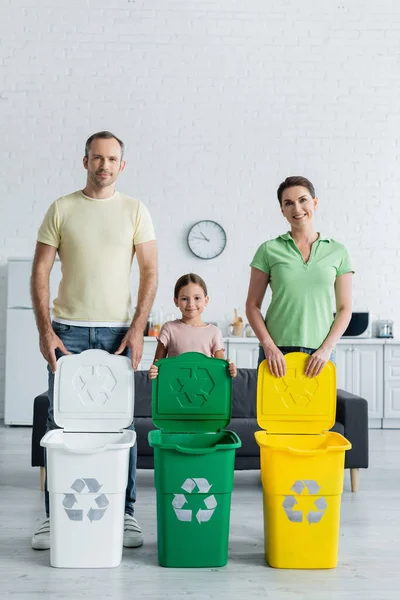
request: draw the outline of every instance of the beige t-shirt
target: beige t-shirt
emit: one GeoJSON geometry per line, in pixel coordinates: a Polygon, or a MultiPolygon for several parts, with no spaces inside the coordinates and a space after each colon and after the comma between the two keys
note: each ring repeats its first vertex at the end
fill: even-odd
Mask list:
{"type": "Polygon", "coordinates": [[[186,324],[178,320],[166,322],[162,327],[158,339],[164,346],[167,349],[168,357],[176,356],[188,352],[198,352],[210,357],[214,355],[218,350],[224,350],[223,340],[221,331],[215,325],[209,324],[203,327],[197,327],[186,324]]]}
{"type": "Polygon", "coordinates": [[[54,301],[53,316],[57,319],[95,323],[128,323],[131,315],[130,272],[136,245],[155,239],[154,229],[148,210],[141,202],[117,191],[111,198],[99,200],[87,197],[80,190],[69,195],[59,198],[50,207],[39,230],[37,240],[58,249],[62,270],[62,276],[57,297],[54,301]]]}

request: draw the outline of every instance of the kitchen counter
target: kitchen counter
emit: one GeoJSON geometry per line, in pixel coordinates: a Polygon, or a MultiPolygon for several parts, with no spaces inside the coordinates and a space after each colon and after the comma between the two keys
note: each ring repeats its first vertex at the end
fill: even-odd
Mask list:
{"type": "MultiPolygon", "coordinates": [[[[400,338],[353,338],[348,337],[342,338],[337,342],[337,345],[358,344],[365,345],[378,344],[376,345],[393,344],[400,344],[400,338]]],[[[225,336],[224,341],[247,344],[251,344],[258,343],[257,337],[253,337],[225,336]]]]}

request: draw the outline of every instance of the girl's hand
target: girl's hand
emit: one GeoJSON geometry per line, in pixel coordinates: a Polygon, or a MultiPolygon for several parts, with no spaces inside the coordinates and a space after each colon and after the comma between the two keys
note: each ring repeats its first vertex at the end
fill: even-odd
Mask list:
{"type": "Polygon", "coordinates": [[[231,360],[227,359],[230,364],[229,365],[228,370],[231,377],[231,378],[235,378],[237,375],[237,369],[234,363],[233,363],[229,361],[231,360]]]}
{"type": "Polygon", "coordinates": [[[264,351],[267,362],[268,362],[269,368],[272,374],[277,377],[283,377],[286,373],[286,364],[284,356],[282,352],[278,348],[275,344],[271,346],[263,346],[264,351]]]}
{"type": "Polygon", "coordinates": [[[317,350],[311,355],[307,363],[305,370],[305,375],[313,378],[320,374],[322,370],[326,364],[328,362],[332,352],[332,348],[324,349],[321,347],[317,350]]]}
{"type": "Polygon", "coordinates": [[[151,380],[157,378],[158,374],[158,367],[153,364],[150,368],[149,371],[149,377],[151,380]]]}

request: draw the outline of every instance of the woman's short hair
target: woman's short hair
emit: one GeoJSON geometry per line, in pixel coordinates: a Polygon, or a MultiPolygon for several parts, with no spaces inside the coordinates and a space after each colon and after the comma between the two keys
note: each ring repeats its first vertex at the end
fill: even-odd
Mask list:
{"type": "Polygon", "coordinates": [[[191,283],[197,284],[201,287],[206,297],[208,295],[207,291],[207,287],[203,279],[198,275],[193,273],[189,273],[181,276],[177,281],[175,285],[174,292],[174,298],[177,299],[180,291],[182,288],[191,283]]]}
{"type": "Polygon", "coordinates": [[[316,197],[315,189],[312,183],[306,178],[302,176],[290,176],[285,179],[279,186],[277,190],[277,195],[280,205],[282,205],[282,198],[283,192],[287,189],[291,187],[297,186],[301,186],[307,188],[312,198],[316,197]]]}

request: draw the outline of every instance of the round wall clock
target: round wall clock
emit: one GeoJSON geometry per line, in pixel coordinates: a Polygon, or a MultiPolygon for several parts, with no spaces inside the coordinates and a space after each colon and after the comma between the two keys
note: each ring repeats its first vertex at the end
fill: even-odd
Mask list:
{"type": "Polygon", "coordinates": [[[208,220],[202,220],[192,226],[188,233],[187,241],[189,248],[194,255],[203,259],[211,259],[220,255],[223,251],[226,245],[227,238],[223,227],[214,221],[208,220]]]}

